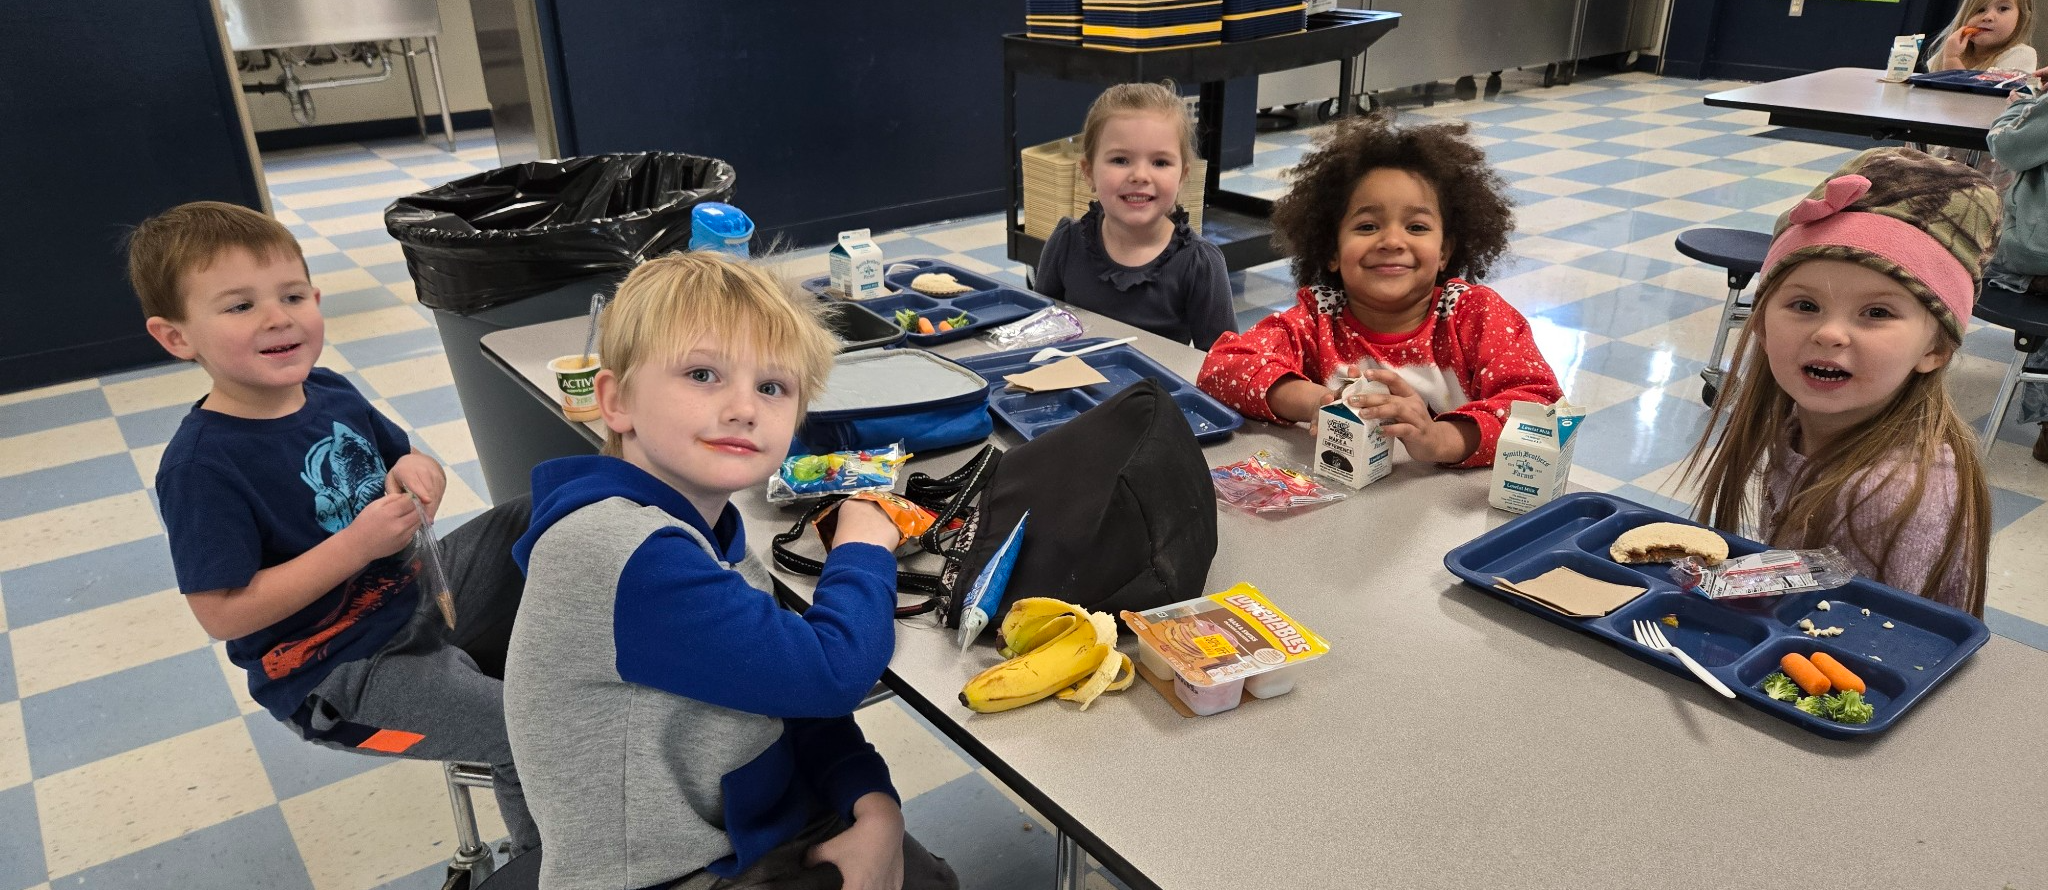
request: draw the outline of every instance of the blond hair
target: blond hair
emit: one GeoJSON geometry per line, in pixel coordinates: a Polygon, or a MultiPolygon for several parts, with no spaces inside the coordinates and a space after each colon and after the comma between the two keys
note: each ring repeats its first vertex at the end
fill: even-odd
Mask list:
{"type": "Polygon", "coordinates": [[[146,317],[161,317],[174,322],[185,320],[186,303],[178,288],[185,274],[206,270],[225,253],[239,247],[260,258],[287,257],[306,267],[301,247],[288,229],[271,217],[242,206],[214,201],[184,203],[146,220],[134,229],[128,240],[128,275],[146,317]]]}
{"type": "MultiPolygon", "coordinates": [[[[1973,44],[1968,44],[1957,62],[1963,69],[1980,69],[2004,52],[2030,39],[2033,29],[2033,0],[2013,0],[2017,14],[2014,29],[2006,40],[1993,47],[1980,48],[1973,44]]],[[[1936,46],[1941,46],[1972,18],[1982,13],[1994,0],[1965,0],[1949,26],[1940,33],[1936,46]]]]}
{"type": "MultiPolygon", "coordinates": [[[[708,341],[786,368],[796,376],[799,415],[824,385],[840,342],[820,319],[821,302],[795,296],[792,289],[765,268],[713,250],[669,254],[644,263],[630,273],[601,315],[600,365],[611,371],[623,393],[641,367],[669,362],[708,341]]],[[[622,452],[622,436],[608,430],[602,453],[618,457],[622,452]]]]}
{"type": "MultiPolygon", "coordinates": [[[[1966,572],[1966,600],[1957,606],[1982,617],[1991,519],[1988,486],[1976,452],[1976,440],[1957,412],[1944,384],[1949,361],[1929,372],[1914,371],[1879,413],[1837,436],[1833,442],[1809,458],[1786,503],[1773,505],[1775,514],[1766,517],[1753,479],[1768,476],[1776,446],[1785,440],[1795,404],[1772,375],[1762,347],[1768,307],[1777,289],[1773,284],[1760,294],[1735,346],[1736,363],[1728,375],[1734,389],[1715,401],[1707,430],[1686,461],[1683,479],[1701,483],[1698,521],[1738,535],[1750,528],[1772,529],[1771,546],[1798,549],[1833,544],[1867,560],[1881,583],[1889,577],[1899,538],[1921,508],[1929,479],[1921,469],[1940,464],[1946,446],[1956,471],[1956,509],[1941,548],[1942,556],[1917,594],[1934,600],[1956,572],[1966,572]],[[1899,487],[1907,492],[1896,508],[1875,523],[1849,521],[1879,492],[1899,487]],[[1887,465],[1911,467],[1911,478],[1870,478],[1871,468],[1887,465]]],[[[1946,326],[1938,326],[1942,345],[1952,359],[1961,342],[1946,326]]],[[[1773,281],[1786,279],[1781,268],[1773,281]]]]}
{"type": "Polygon", "coordinates": [[[1130,83],[1111,86],[1092,103],[1085,117],[1081,140],[1083,162],[1092,169],[1103,130],[1111,119],[1122,114],[1156,113],[1166,116],[1176,124],[1181,136],[1180,144],[1182,175],[1184,180],[1197,156],[1193,136],[1193,127],[1182,99],[1170,86],[1170,81],[1164,83],[1130,83]]]}

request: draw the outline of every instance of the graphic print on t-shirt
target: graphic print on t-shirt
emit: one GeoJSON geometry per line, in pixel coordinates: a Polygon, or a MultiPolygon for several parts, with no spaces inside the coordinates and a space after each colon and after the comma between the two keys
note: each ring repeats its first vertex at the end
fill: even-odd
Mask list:
{"type": "Polygon", "coordinates": [[[332,436],[315,443],[306,454],[301,479],[313,490],[315,514],[321,526],[330,533],[337,532],[348,525],[362,509],[385,491],[386,466],[371,442],[339,421],[334,421],[332,436]]]}

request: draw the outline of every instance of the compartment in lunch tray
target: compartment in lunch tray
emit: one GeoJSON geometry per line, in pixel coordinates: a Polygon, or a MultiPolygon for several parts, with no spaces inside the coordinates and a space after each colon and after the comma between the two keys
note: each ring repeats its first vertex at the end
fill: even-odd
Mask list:
{"type": "Polygon", "coordinates": [[[1773,634],[1769,624],[1757,616],[1727,609],[1721,604],[1693,594],[1671,591],[1644,595],[1604,618],[1615,634],[1634,640],[1633,621],[1654,621],[1669,642],[1708,668],[1731,664],[1764,643],[1773,634]],[[1663,622],[1668,615],[1676,621],[1676,627],[1663,622]]]}
{"type": "MultiPolygon", "coordinates": [[[[1575,537],[1596,523],[1617,513],[1618,509],[1614,502],[1604,496],[1575,494],[1566,496],[1504,525],[1452,554],[1465,570],[1485,578],[1504,574],[1518,563],[1553,547],[1570,546],[1575,537]]],[[[1608,565],[1624,573],[1609,560],[1608,565]]],[[[1638,586],[1648,586],[1632,580],[1638,586]]]]}
{"type": "Polygon", "coordinates": [[[1034,435],[1036,428],[1065,422],[1095,406],[1099,401],[1078,390],[1061,390],[1044,393],[1016,393],[1003,395],[996,399],[994,406],[1006,414],[1010,422],[1024,435],[1034,435]]]}
{"type": "Polygon", "coordinates": [[[862,301],[859,304],[882,316],[893,320],[896,311],[906,309],[920,313],[939,310],[947,305],[941,301],[924,295],[904,292],[862,301]]]}
{"type": "Polygon", "coordinates": [[[1230,431],[1241,424],[1241,417],[1226,407],[1192,393],[1175,393],[1172,398],[1188,421],[1195,436],[1200,440],[1204,437],[1230,431]]]}
{"type": "MultiPolygon", "coordinates": [[[[985,276],[942,263],[928,260],[900,261],[916,266],[916,268],[884,274],[884,281],[891,288],[901,291],[912,291],[911,283],[918,275],[943,273],[950,274],[962,285],[972,289],[969,293],[994,290],[1004,287],[1001,283],[985,276]]],[[[946,300],[968,295],[962,293],[946,300]]]]}
{"type": "Polygon", "coordinates": [[[968,295],[948,300],[948,305],[960,311],[967,312],[975,317],[977,323],[985,326],[1006,324],[1023,318],[1052,304],[1044,298],[1011,288],[1001,288],[993,291],[968,295]]]}
{"type": "MultiPolygon", "coordinates": [[[[1760,686],[1765,677],[1781,670],[1780,661],[1787,652],[1797,652],[1808,657],[1818,651],[1826,652],[1865,682],[1864,699],[1873,706],[1872,724],[1888,720],[1891,705],[1909,691],[1925,685],[1925,680],[1908,678],[1889,663],[1873,661],[1827,641],[1812,640],[1803,636],[1793,637],[1778,636],[1750,653],[1735,668],[1735,685],[1746,686],[1762,694],[1760,686]]],[[[1771,700],[1766,703],[1799,713],[1792,703],[1771,700]]],[[[1824,718],[1813,718],[1826,723],[1834,723],[1824,718]]],[[[1853,728],[1855,724],[1835,724],[1853,728]]]]}
{"type": "Polygon", "coordinates": [[[1163,374],[1157,365],[1136,353],[1125,350],[1112,349],[1101,353],[1081,357],[1104,376],[1108,382],[1096,387],[1103,394],[1113,394],[1143,379],[1157,379],[1166,390],[1177,393],[1187,389],[1187,384],[1175,375],[1163,374]]]}
{"type": "Polygon", "coordinates": [[[1842,627],[1844,633],[1819,639],[1862,658],[1874,655],[1901,672],[1930,671],[1950,657],[1976,632],[1976,625],[1962,613],[1944,608],[1934,602],[1859,579],[1836,589],[1778,597],[1772,617],[1789,630],[1808,640],[1796,625],[1802,619],[1810,620],[1817,628],[1842,627]],[[1831,605],[1826,611],[1817,607],[1825,599],[1831,605]],[[1871,610],[1868,616],[1861,614],[1864,608],[1871,610]]]}
{"type": "MultiPolygon", "coordinates": [[[[1588,528],[1575,539],[1580,548],[1597,556],[1611,559],[1611,546],[1621,535],[1632,529],[1659,522],[1671,522],[1675,517],[1645,509],[1623,511],[1588,528]]],[[[1737,555],[1738,551],[1751,549],[1745,541],[1714,529],[1707,528],[1728,542],[1731,555],[1737,555]]],[[[1663,568],[1669,564],[1643,564],[1641,568],[1663,576],[1663,568]]],[[[1682,524],[1698,525],[1685,520],[1682,524]]]]}

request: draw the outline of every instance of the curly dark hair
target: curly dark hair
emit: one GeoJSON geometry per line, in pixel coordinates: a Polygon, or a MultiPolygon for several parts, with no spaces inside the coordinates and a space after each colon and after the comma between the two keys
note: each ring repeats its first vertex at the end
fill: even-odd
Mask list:
{"type": "Polygon", "coordinates": [[[1271,217],[1275,246],[1292,257],[1292,270],[1299,286],[1320,284],[1341,289],[1341,277],[1327,268],[1336,256],[1340,226],[1356,183],[1374,169],[1391,168],[1413,172],[1431,185],[1441,205],[1449,257],[1438,283],[1451,276],[1474,280],[1484,277],[1508,250],[1508,236],[1514,227],[1513,202],[1506,193],[1506,183],[1489,165],[1482,149],[1467,140],[1468,123],[1449,121],[1398,127],[1389,113],[1338,121],[1333,133],[1294,167],[1292,188],[1275,203],[1271,217]]]}

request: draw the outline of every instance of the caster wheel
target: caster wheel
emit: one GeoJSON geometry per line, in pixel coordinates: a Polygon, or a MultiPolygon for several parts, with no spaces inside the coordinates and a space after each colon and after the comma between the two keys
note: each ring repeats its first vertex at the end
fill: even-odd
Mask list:
{"type": "Polygon", "coordinates": [[[1710,408],[1715,405],[1718,394],[1718,389],[1713,383],[1704,383],[1702,393],[1702,400],[1703,404],[1710,408]]]}
{"type": "Polygon", "coordinates": [[[1313,110],[1314,119],[1318,123],[1328,122],[1341,114],[1341,107],[1337,99],[1332,98],[1316,104],[1313,110]]]}
{"type": "Polygon", "coordinates": [[[1547,88],[1554,86],[1558,83],[1559,75],[1559,65],[1555,63],[1550,63],[1545,65],[1542,80],[1542,86],[1547,88]]]}
{"type": "Polygon", "coordinates": [[[1495,71],[1490,74],[1486,81],[1484,90],[1486,95],[1490,97],[1498,94],[1502,88],[1501,72],[1495,71]]]}
{"type": "Polygon", "coordinates": [[[1360,114],[1373,114],[1383,107],[1376,95],[1368,94],[1358,98],[1357,103],[1360,114]]]}
{"type": "Polygon", "coordinates": [[[1454,86],[1454,97],[1460,100],[1470,100],[1476,98],[1478,94],[1478,88],[1474,78],[1470,76],[1459,77],[1454,86]]]}

